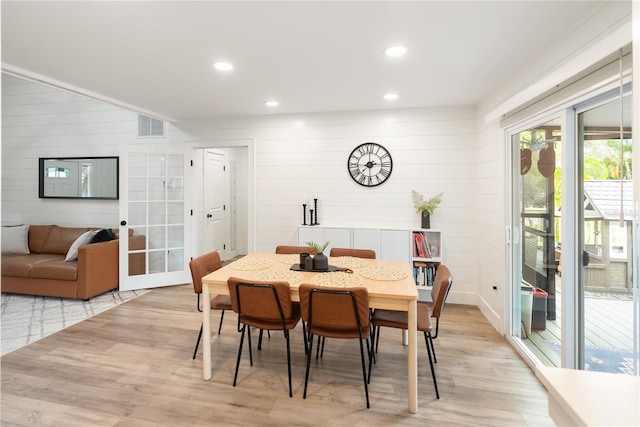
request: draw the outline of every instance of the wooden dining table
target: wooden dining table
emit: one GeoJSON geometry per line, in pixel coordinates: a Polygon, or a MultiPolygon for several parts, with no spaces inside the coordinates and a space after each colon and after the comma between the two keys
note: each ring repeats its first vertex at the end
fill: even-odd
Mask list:
{"type": "MultiPolygon", "coordinates": [[[[365,286],[368,290],[370,308],[389,309],[408,312],[408,359],[407,363],[408,393],[408,411],[415,414],[418,408],[417,367],[417,314],[416,303],[418,295],[411,267],[408,261],[376,259],[359,260],[329,257],[329,265],[353,263],[359,265],[350,267],[353,277],[338,275],[347,279],[361,282],[358,286],[365,286]]],[[[291,269],[298,262],[296,256],[267,253],[252,253],[233,262],[203,277],[203,301],[209,301],[211,295],[229,295],[227,280],[231,277],[237,277],[248,282],[263,282],[265,277],[291,276],[291,269]]],[[[204,303],[203,308],[203,379],[208,380],[212,377],[210,304],[204,303]]],[[[308,271],[300,271],[295,276],[301,280],[289,280],[292,301],[299,301],[298,287],[302,283],[314,283],[333,276],[314,277],[328,273],[308,271]]]]}

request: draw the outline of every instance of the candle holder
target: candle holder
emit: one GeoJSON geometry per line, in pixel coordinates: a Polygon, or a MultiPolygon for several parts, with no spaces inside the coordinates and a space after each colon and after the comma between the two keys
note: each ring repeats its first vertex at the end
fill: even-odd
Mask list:
{"type": "Polygon", "coordinates": [[[313,225],[319,225],[318,221],[318,207],[317,209],[318,199],[316,198],[312,199],[314,200],[315,220],[313,223],[313,225]]]}
{"type": "Polygon", "coordinates": [[[313,209],[309,209],[310,215],[310,224],[311,226],[315,225],[314,222],[313,218],[313,214],[314,210],[313,209]]]}
{"type": "Polygon", "coordinates": [[[307,225],[306,218],[306,208],[307,206],[305,202],[302,206],[303,206],[303,224],[301,225],[307,225]]]}

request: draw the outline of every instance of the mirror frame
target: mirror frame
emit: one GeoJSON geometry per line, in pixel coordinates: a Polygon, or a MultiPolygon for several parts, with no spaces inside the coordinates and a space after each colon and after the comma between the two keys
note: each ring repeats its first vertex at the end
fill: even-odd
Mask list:
{"type": "Polygon", "coordinates": [[[39,158],[39,164],[38,171],[39,175],[38,179],[39,185],[39,198],[64,199],[97,200],[119,200],[119,156],[85,156],[83,157],[51,157],[39,158]],[[84,159],[88,160],[97,159],[114,159],[116,168],[115,175],[115,196],[96,197],[92,196],[83,197],[81,196],[60,196],[44,195],[44,174],[45,162],[51,160],[57,160],[61,161],[70,160],[82,160],[84,159]]]}

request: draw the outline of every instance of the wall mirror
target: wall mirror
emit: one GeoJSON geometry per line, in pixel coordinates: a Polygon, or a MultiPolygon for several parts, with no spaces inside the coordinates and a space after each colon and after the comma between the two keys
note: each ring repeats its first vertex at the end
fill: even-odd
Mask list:
{"type": "Polygon", "coordinates": [[[39,158],[39,198],[94,199],[108,199],[117,200],[119,196],[119,157],[70,157],[66,158],[39,158]]]}

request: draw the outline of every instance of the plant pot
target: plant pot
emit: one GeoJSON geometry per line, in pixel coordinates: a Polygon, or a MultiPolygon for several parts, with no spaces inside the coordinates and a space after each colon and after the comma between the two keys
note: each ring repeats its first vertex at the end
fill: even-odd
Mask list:
{"type": "Polygon", "coordinates": [[[328,258],[322,253],[320,253],[313,257],[313,269],[316,270],[328,270],[328,258]]]}
{"type": "Polygon", "coordinates": [[[421,228],[424,229],[430,229],[430,215],[421,215],[421,228]]]}

